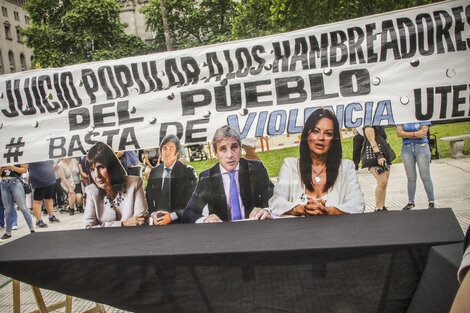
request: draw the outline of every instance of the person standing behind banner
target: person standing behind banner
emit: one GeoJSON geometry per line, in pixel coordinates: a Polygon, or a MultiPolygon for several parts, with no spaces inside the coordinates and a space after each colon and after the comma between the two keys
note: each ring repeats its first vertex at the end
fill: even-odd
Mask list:
{"type": "Polygon", "coordinates": [[[273,218],[267,208],[269,199],[272,195],[273,186],[269,178],[267,171],[262,162],[241,158],[241,141],[239,133],[232,127],[225,125],[216,130],[212,142],[215,155],[219,162],[211,168],[201,173],[195,190],[183,214],[183,223],[211,223],[247,219],[256,220],[273,218]]]}
{"type": "Polygon", "coordinates": [[[254,138],[248,138],[242,139],[242,147],[245,152],[246,153],[244,158],[248,160],[256,160],[260,161],[259,155],[257,153],[255,149],[257,140],[256,137],[252,137],[254,138]]]}
{"type": "Polygon", "coordinates": [[[54,164],[53,160],[37,162],[30,163],[28,168],[29,172],[30,183],[33,189],[33,211],[36,218],[36,226],[41,227],[47,227],[47,224],[44,223],[41,218],[41,213],[42,203],[44,199],[46,210],[49,216],[49,222],[54,223],[60,222],[61,221],[54,216],[53,207],[53,200],[54,186],[56,182],[54,164]]]}
{"type": "Polygon", "coordinates": [[[75,205],[77,205],[78,212],[83,213],[83,193],[82,189],[79,165],[78,161],[74,158],[66,158],[61,160],[58,164],[58,174],[61,180],[62,186],[65,186],[65,189],[68,194],[69,212],[70,215],[74,215],[75,205]]]}
{"type": "Polygon", "coordinates": [[[1,189],[0,191],[0,228],[4,228],[5,224],[5,211],[3,203],[1,197],[1,189]]]}
{"type": "Polygon", "coordinates": [[[84,186],[85,187],[89,185],[90,183],[89,173],[88,172],[85,164],[86,156],[81,156],[83,157],[77,158],[77,159],[79,167],[80,177],[81,175],[81,180],[84,186]]]}
{"type": "Polygon", "coordinates": [[[20,211],[21,211],[32,234],[34,231],[34,225],[29,210],[26,208],[25,195],[23,184],[20,178],[22,173],[26,173],[28,166],[25,164],[18,164],[1,167],[1,175],[2,179],[1,184],[1,196],[6,212],[6,230],[1,239],[3,240],[11,238],[11,233],[13,221],[13,216],[15,208],[14,203],[16,202],[20,211]]]}
{"type": "Polygon", "coordinates": [[[145,167],[144,171],[144,175],[148,182],[149,176],[151,171],[155,166],[160,165],[161,154],[160,153],[159,148],[154,148],[152,149],[145,149],[143,152],[143,162],[145,167]]]}
{"type": "Polygon", "coordinates": [[[355,166],[355,168],[356,172],[359,168],[359,164],[361,160],[361,154],[364,141],[364,134],[362,129],[360,128],[352,128],[353,134],[355,135],[353,139],[353,162],[355,166]]]}
{"type": "Polygon", "coordinates": [[[159,151],[159,150],[158,146],[157,148],[147,149],[144,150],[143,155],[144,161],[146,165],[150,168],[152,168],[158,166],[160,163],[161,155],[159,151]]]}
{"type": "MultiPolygon", "coordinates": [[[[5,218],[5,210],[1,197],[1,190],[0,193],[0,228],[4,228],[5,226],[6,219],[5,218]]],[[[18,229],[17,222],[17,214],[16,210],[13,210],[14,215],[13,218],[12,228],[13,230],[18,229]]]]}
{"type": "MultiPolygon", "coordinates": [[[[384,147],[379,147],[377,141],[380,136],[385,142],[387,138],[385,130],[383,126],[368,126],[364,127],[365,141],[364,146],[369,142],[371,146],[377,160],[377,166],[371,166],[369,169],[372,174],[376,180],[377,184],[375,192],[375,198],[376,206],[374,211],[388,211],[385,205],[386,194],[386,190],[390,173],[391,160],[387,158],[387,154],[383,151],[384,147]]],[[[365,167],[364,161],[361,166],[365,167]]]]}
{"type": "Polygon", "coordinates": [[[58,166],[59,160],[54,160],[54,163],[56,182],[54,186],[53,199],[53,206],[58,208],[62,214],[67,211],[69,211],[64,208],[65,204],[65,192],[61,186],[61,180],[58,174],[58,166]]]}
{"type": "MultiPolygon", "coordinates": [[[[26,197],[25,199],[26,203],[26,207],[32,216],[33,212],[32,207],[33,207],[32,194],[32,190],[31,186],[29,182],[29,172],[27,172],[21,175],[23,182],[29,185],[31,192],[28,193],[24,192],[26,193],[26,197]]],[[[13,229],[15,229],[15,225],[17,225],[18,224],[14,221],[13,225],[13,229]]]]}
{"type": "Polygon", "coordinates": [[[134,176],[128,176],[124,168],[111,147],[101,142],[97,142],[88,152],[86,160],[86,166],[93,183],[85,188],[86,200],[84,219],[85,228],[125,226],[140,226],[148,223],[147,203],[145,199],[142,178],[134,176]]]}
{"type": "Polygon", "coordinates": [[[178,160],[179,153],[181,149],[181,145],[179,139],[174,135],[166,135],[160,144],[163,163],[153,168],[150,173],[146,193],[147,200],[149,211],[154,225],[165,225],[171,223],[180,223],[186,206],[197,184],[197,178],[196,173],[193,167],[185,164],[178,160]]]}
{"type": "Polygon", "coordinates": [[[409,210],[415,207],[415,197],[417,176],[416,169],[417,164],[420,176],[420,177],[425,189],[429,203],[428,208],[431,209],[435,207],[434,200],[434,191],[430,173],[431,152],[429,146],[427,135],[431,122],[427,121],[428,122],[419,122],[403,124],[397,126],[397,136],[402,138],[401,156],[407,177],[408,203],[402,210],[409,210]]]}
{"type": "Polygon", "coordinates": [[[122,164],[128,175],[141,177],[141,163],[136,154],[134,151],[126,151],[122,152],[122,151],[116,154],[122,164]]]}

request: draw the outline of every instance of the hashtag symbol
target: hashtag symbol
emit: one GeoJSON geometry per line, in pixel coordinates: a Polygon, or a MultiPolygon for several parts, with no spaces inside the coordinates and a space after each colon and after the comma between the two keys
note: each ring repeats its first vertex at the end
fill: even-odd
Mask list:
{"type": "Polygon", "coordinates": [[[13,158],[13,162],[18,162],[18,157],[23,155],[23,152],[19,149],[25,145],[26,144],[22,141],[24,137],[19,137],[17,141],[15,143],[15,138],[11,138],[10,143],[5,146],[5,149],[8,151],[4,154],[4,158],[8,161],[6,162],[11,163],[11,158],[13,158]]]}

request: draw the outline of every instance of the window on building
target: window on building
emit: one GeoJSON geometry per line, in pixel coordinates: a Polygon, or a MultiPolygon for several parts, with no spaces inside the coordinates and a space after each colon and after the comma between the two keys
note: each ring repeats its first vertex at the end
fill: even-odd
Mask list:
{"type": "Polygon", "coordinates": [[[30,23],[30,17],[26,15],[25,16],[25,23],[29,25],[30,23]]]}
{"type": "Polygon", "coordinates": [[[23,53],[20,54],[20,55],[21,71],[25,71],[27,68],[25,57],[23,53]]]}
{"type": "Polygon", "coordinates": [[[14,11],[14,19],[17,21],[19,21],[19,13],[16,11],[14,11]]]}
{"type": "Polygon", "coordinates": [[[7,21],[5,22],[4,23],[5,35],[6,39],[8,39],[12,40],[11,29],[10,23],[7,21]]]}
{"type": "Polygon", "coordinates": [[[7,8],[2,6],[2,13],[4,17],[8,17],[8,13],[7,8]]]}
{"type": "Polygon", "coordinates": [[[2,55],[1,54],[1,50],[0,52],[0,75],[3,74],[4,74],[3,63],[2,55]]]}
{"type": "Polygon", "coordinates": [[[18,26],[16,27],[17,41],[21,43],[22,42],[23,42],[20,32],[20,27],[18,26]]]}
{"type": "Polygon", "coordinates": [[[10,66],[10,73],[12,73],[16,72],[14,57],[13,52],[11,51],[9,51],[8,55],[10,66]]]}

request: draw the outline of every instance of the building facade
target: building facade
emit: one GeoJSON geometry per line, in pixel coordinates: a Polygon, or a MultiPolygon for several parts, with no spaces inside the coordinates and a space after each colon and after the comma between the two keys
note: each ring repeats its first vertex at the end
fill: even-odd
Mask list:
{"type": "MultiPolygon", "coordinates": [[[[0,33],[0,74],[12,73],[27,70],[33,68],[32,59],[32,49],[28,48],[19,34],[19,27],[27,28],[30,24],[30,19],[27,12],[22,8],[27,0],[0,0],[0,5],[1,9],[0,16],[0,22],[1,26],[0,33]]],[[[144,15],[137,10],[147,4],[148,0],[116,0],[120,7],[120,20],[128,25],[124,31],[128,34],[134,34],[138,36],[143,40],[149,43],[154,39],[152,32],[146,30],[144,15]]]]}
{"type": "Polygon", "coordinates": [[[149,2],[146,0],[117,0],[120,7],[120,19],[122,23],[126,23],[128,25],[125,30],[126,34],[134,34],[136,35],[149,44],[154,38],[152,32],[146,30],[145,23],[145,16],[137,10],[145,5],[149,2]]]}
{"type": "Polygon", "coordinates": [[[0,22],[1,26],[0,35],[0,74],[12,73],[31,69],[32,49],[27,48],[23,40],[19,34],[19,27],[28,27],[30,23],[30,19],[27,13],[23,8],[26,1],[24,0],[0,0],[0,5],[1,9],[0,16],[0,22]]]}

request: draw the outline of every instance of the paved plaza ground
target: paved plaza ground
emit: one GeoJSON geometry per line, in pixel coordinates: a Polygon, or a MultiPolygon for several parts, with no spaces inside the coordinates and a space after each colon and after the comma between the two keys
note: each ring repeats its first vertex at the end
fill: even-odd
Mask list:
{"type": "MultiPolygon", "coordinates": [[[[431,173],[434,185],[437,208],[452,208],[464,232],[470,224],[470,157],[461,159],[446,158],[432,161],[431,166],[431,173]]],[[[391,173],[387,193],[386,206],[391,210],[400,210],[407,202],[407,196],[406,175],[402,164],[394,164],[391,169],[391,173]]],[[[366,213],[372,214],[375,204],[374,196],[376,183],[372,175],[365,169],[360,169],[357,174],[366,203],[366,213]]],[[[37,229],[38,232],[77,229],[83,228],[83,214],[71,215],[57,213],[57,217],[62,221],[58,224],[53,224],[44,229],[37,229]]],[[[0,312],[5,313],[13,312],[12,301],[12,284],[8,282],[9,278],[0,275],[0,284],[6,283],[0,290],[0,312]]],[[[30,286],[21,283],[21,312],[31,312],[37,309],[30,286]]],[[[428,204],[425,192],[421,182],[418,178],[416,197],[416,209],[426,209],[428,204]]],[[[78,298],[73,298],[72,312],[85,312],[93,307],[94,303],[78,298]]],[[[12,232],[13,237],[8,242],[29,234],[23,218],[20,212],[18,221],[19,229],[12,232]]],[[[43,294],[46,304],[61,301],[66,297],[55,292],[43,290],[43,294]]],[[[286,146],[273,140],[270,144],[271,149],[286,146]]],[[[126,312],[106,305],[107,312],[126,312]]],[[[64,312],[63,308],[55,312],[64,312]]],[[[295,138],[290,138],[290,141],[295,141],[295,138]]],[[[0,245],[6,242],[2,241],[0,245]]]]}

